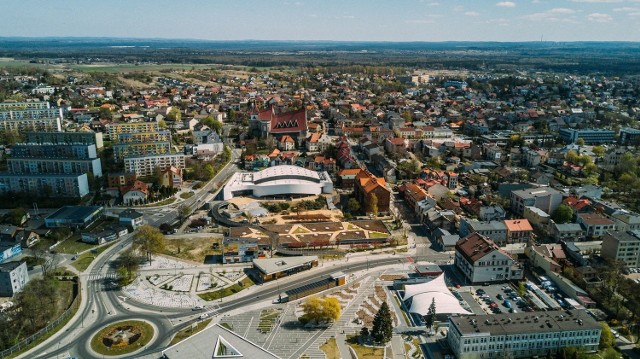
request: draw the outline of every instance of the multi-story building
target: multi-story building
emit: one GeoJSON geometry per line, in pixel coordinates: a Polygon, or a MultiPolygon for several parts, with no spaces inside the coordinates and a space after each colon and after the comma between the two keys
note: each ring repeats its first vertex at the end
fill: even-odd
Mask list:
{"type": "Polygon", "coordinates": [[[233,263],[250,262],[257,258],[259,253],[258,240],[249,238],[223,238],[222,259],[222,264],[233,263]]]}
{"type": "Polygon", "coordinates": [[[504,220],[505,225],[507,230],[507,243],[528,243],[533,233],[533,229],[531,225],[527,219],[514,219],[512,220],[504,220]]]}
{"type": "Polygon", "coordinates": [[[64,158],[87,159],[92,159],[98,157],[95,144],[44,144],[22,143],[11,146],[11,156],[15,158],[35,157],[48,158],[64,158]]]}
{"type": "Polygon", "coordinates": [[[606,258],[624,262],[626,266],[631,268],[640,267],[640,233],[632,231],[607,231],[602,238],[602,244],[601,255],[606,258]]]}
{"type": "Polygon", "coordinates": [[[129,184],[137,180],[136,174],[132,172],[119,172],[115,173],[109,173],[107,176],[107,186],[111,188],[118,188],[129,184]]]}
{"type": "Polygon", "coordinates": [[[611,143],[615,142],[615,133],[613,130],[599,129],[575,129],[563,128],[559,130],[559,134],[562,139],[563,140],[568,143],[575,143],[579,138],[583,139],[585,144],[589,145],[611,143]]]}
{"type": "Polygon", "coordinates": [[[103,142],[102,133],[98,132],[97,133],[93,132],[27,132],[25,135],[25,142],[31,144],[76,144],[95,145],[97,150],[103,148],[103,142]]]}
{"type": "MultiPolygon", "coordinates": [[[[50,108],[48,102],[44,102],[30,107],[24,107],[17,109],[7,108],[6,102],[0,110],[0,130],[6,130],[22,131],[29,130],[52,131],[61,131],[62,108],[50,108]]],[[[16,103],[8,103],[12,105],[16,103]]]]}
{"type": "Polygon", "coordinates": [[[156,132],[161,131],[157,122],[131,122],[129,123],[125,123],[109,124],[107,127],[107,133],[112,141],[116,141],[118,139],[118,135],[122,133],[143,133],[156,132]]]}
{"type": "Polygon", "coordinates": [[[11,297],[22,290],[29,280],[28,272],[26,262],[14,261],[0,264],[0,297],[11,297]]]}
{"type": "Polygon", "coordinates": [[[32,175],[27,177],[23,174],[11,173],[0,173],[0,194],[21,193],[37,194],[42,196],[63,197],[83,197],[89,193],[88,179],[86,174],[40,174],[32,175]]]}
{"type": "Polygon", "coordinates": [[[523,275],[523,271],[510,255],[501,249],[490,239],[477,233],[472,233],[457,242],[455,248],[455,257],[454,264],[464,275],[467,280],[471,283],[479,283],[502,282],[512,280],[521,279],[523,275]]]}
{"type": "Polygon", "coordinates": [[[163,155],[171,153],[171,143],[167,141],[163,142],[155,142],[133,143],[124,143],[114,144],[113,147],[114,158],[118,161],[128,157],[135,157],[151,155],[163,155]]]}
{"type": "Polygon", "coordinates": [[[96,177],[101,177],[102,173],[101,162],[99,158],[87,159],[63,158],[9,158],[7,161],[8,171],[11,173],[28,175],[35,174],[76,174],[91,173],[96,177]]]}
{"type": "Polygon", "coordinates": [[[636,146],[640,145],[640,130],[632,128],[624,128],[620,130],[619,139],[619,144],[623,146],[636,146]]]}
{"type": "Polygon", "coordinates": [[[502,358],[506,357],[519,358],[546,357],[549,353],[556,354],[561,348],[570,347],[577,347],[585,349],[589,353],[596,352],[599,344],[602,327],[584,310],[577,310],[565,311],[560,310],[535,313],[512,313],[485,315],[467,316],[452,315],[449,319],[449,330],[447,336],[448,343],[455,357],[459,359],[502,358]]]}
{"type": "Polygon", "coordinates": [[[116,139],[111,139],[115,142],[123,144],[126,143],[137,143],[160,142],[171,142],[171,136],[170,131],[166,130],[161,131],[145,132],[134,132],[118,133],[116,139]]]}
{"type": "Polygon", "coordinates": [[[389,213],[389,209],[391,193],[390,189],[387,188],[386,181],[382,178],[377,177],[366,171],[362,171],[356,176],[354,188],[354,194],[355,196],[363,206],[364,212],[370,214],[371,212],[371,205],[373,197],[377,198],[377,209],[378,213],[389,213]]]}
{"type": "Polygon", "coordinates": [[[507,228],[504,222],[495,220],[491,221],[480,221],[463,217],[460,222],[460,226],[459,233],[462,238],[473,233],[477,233],[490,239],[496,243],[501,244],[506,243],[507,237],[507,228]]]}
{"type": "Polygon", "coordinates": [[[0,110],[15,110],[36,109],[45,109],[50,108],[49,103],[44,101],[35,101],[31,102],[4,102],[0,103],[0,110]]]}
{"type": "Polygon", "coordinates": [[[525,207],[530,206],[539,208],[549,214],[552,214],[559,206],[562,202],[562,193],[554,189],[547,187],[538,187],[512,191],[511,196],[511,208],[515,215],[522,217],[524,214],[525,207]]]}
{"type": "Polygon", "coordinates": [[[599,237],[603,235],[608,231],[615,229],[615,223],[611,220],[597,213],[582,213],[577,215],[577,223],[581,225],[585,232],[586,236],[591,237],[599,237]]]}
{"type": "Polygon", "coordinates": [[[171,155],[170,153],[166,155],[154,155],[130,157],[124,158],[124,166],[126,172],[134,173],[138,176],[148,176],[154,174],[155,169],[158,168],[165,169],[171,166],[175,167],[181,170],[184,170],[186,166],[186,160],[187,156],[180,154],[171,155]]]}

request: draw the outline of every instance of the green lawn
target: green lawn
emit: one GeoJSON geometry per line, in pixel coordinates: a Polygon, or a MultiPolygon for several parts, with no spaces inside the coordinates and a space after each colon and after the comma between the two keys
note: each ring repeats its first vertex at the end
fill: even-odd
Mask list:
{"type": "Polygon", "coordinates": [[[207,301],[211,301],[223,298],[232,295],[241,291],[255,284],[248,276],[241,281],[242,285],[236,283],[231,286],[216,291],[198,294],[203,300],[207,301]]]}
{"type": "Polygon", "coordinates": [[[169,346],[176,344],[181,341],[202,330],[206,328],[208,324],[213,320],[211,319],[207,319],[207,320],[197,323],[196,327],[193,329],[190,327],[182,330],[177,333],[176,334],[170,343],[169,346]]]}
{"type": "Polygon", "coordinates": [[[96,248],[96,253],[88,252],[82,254],[74,261],[70,264],[79,271],[82,272],[88,268],[88,267],[97,256],[115,244],[117,242],[113,242],[106,245],[96,248]]]}
{"type": "Polygon", "coordinates": [[[386,238],[390,236],[389,234],[378,232],[370,231],[369,234],[369,238],[386,238]]]}
{"type": "Polygon", "coordinates": [[[384,347],[370,347],[364,346],[359,344],[357,340],[359,336],[351,335],[353,336],[348,336],[347,341],[348,345],[352,347],[355,351],[359,359],[379,359],[384,357],[384,347]]]}
{"type": "Polygon", "coordinates": [[[128,354],[138,350],[142,347],[149,343],[149,341],[153,338],[154,330],[152,326],[145,322],[136,320],[129,320],[116,323],[100,330],[91,340],[91,348],[99,354],[111,356],[118,355],[128,354]],[[123,326],[131,326],[135,327],[141,331],[141,336],[136,342],[129,345],[117,347],[113,346],[108,348],[103,342],[103,337],[104,337],[118,327],[122,327],[123,326]]]}
{"type": "Polygon", "coordinates": [[[168,198],[159,202],[142,206],[143,207],[151,207],[162,206],[171,204],[176,201],[176,199],[175,197],[171,197],[169,198],[168,198]]]}
{"type": "Polygon", "coordinates": [[[337,345],[336,340],[335,338],[331,338],[327,340],[327,342],[321,345],[320,348],[325,354],[326,355],[326,359],[339,359],[341,358],[338,346],[337,345]]]}
{"type": "Polygon", "coordinates": [[[196,194],[193,192],[184,192],[180,194],[180,197],[183,199],[188,199],[194,196],[196,194]]]}
{"type": "Polygon", "coordinates": [[[71,254],[75,254],[87,250],[91,249],[96,248],[96,245],[82,242],[81,239],[80,234],[75,234],[63,241],[54,248],[55,251],[62,253],[71,254]]]}

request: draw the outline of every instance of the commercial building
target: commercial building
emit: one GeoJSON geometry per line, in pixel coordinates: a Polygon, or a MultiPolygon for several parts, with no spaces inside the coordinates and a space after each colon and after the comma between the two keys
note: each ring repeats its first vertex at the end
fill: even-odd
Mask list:
{"type": "Polygon", "coordinates": [[[22,290],[25,287],[29,280],[28,272],[26,262],[13,261],[0,264],[0,297],[11,297],[22,290]]]}
{"type": "Polygon", "coordinates": [[[35,143],[40,144],[76,144],[95,145],[97,150],[103,148],[103,140],[102,133],[98,132],[27,132],[25,135],[25,142],[31,144],[35,143]]]}
{"type": "Polygon", "coordinates": [[[102,170],[100,158],[86,159],[79,159],[69,158],[65,159],[57,158],[12,158],[7,159],[8,172],[16,174],[22,174],[28,176],[34,174],[78,174],[91,173],[96,177],[102,177],[102,170]]]}
{"type": "Polygon", "coordinates": [[[25,158],[29,157],[38,158],[63,158],[86,159],[90,159],[97,158],[98,156],[95,144],[53,144],[31,143],[22,143],[11,146],[11,156],[14,158],[25,158]]]}
{"type": "Polygon", "coordinates": [[[579,138],[583,139],[586,145],[591,145],[611,143],[615,142],[615,133],[613,130],[599,129],[573,129],[563,128],[559,130],[559,134],[562,139],[563,140],[568,143],[575,143],[579,138]]]}
{"type": "Polygon", "coordinates": [[[20,243],[9,243],[3,244],[5,243],[0,242],[0,263],[1,263],[20,254],[22,251],[22,247],[20,243]]]}
{"type": "Polygon", "coordinates": [[[326,171],[318,172],[291,165],[282,165],[265,169],[259,172],[236,172],[227,183],[223,191],[223,198],[227,200],[239,195],[252,195],[256,197],[292,195],[318,195],[322,193],[332,193],[333,189],[333,183],[329,175],[326,171]]]}
{"type": "Polygon", "coordinates": [[[70,197],[79,198],[83,197],[89,193],[88,179],[86,174],[35,174],[27,177],[23,174],[13,173],[0,173],[0,194],[23,193],[27,193],[37,195],[49,195],[53,197],[70,197]]]}
{"type": "Polygon", "coordinates": [[[511,208],[515,215],[520,217],[524,216],[525,207],[530,206],[538,208],[551,215],[559,206],[562,202],[562,193],[552,188],[546,187],[536,187],[527,189],[515,190],[511,192],[511,208]]]}
{"type": "Polygon", "coordinates": [[[165,169],[172,166],[181,170],[184,170],[186,166],[186,160],[187,156],[180,154],[166,154],[164,155],[157,155],[135,156],[124,158],[124,164],[125,172],[134,173],[138,176],[148,176],[154,174],[156,168],[165,169]]]}
{"type": "Polygon", "coordinates": [[[619,139],[619,144],[623,146],[636,146],[640,145],[640,130],[632,128],[624,128],[620,130],[619,139]]]}
{"type": "Polygon", "coordinates": [[[131,227],[134,230],[139,227],[145,224],[144,216],[141,213],[129,208],[121,212],[118,217],[120,224],[127,227],[131,227]]]}
{"type": "Polygon", "coordinates": [[[30,130],[51,131],[61,131],[62,109],[58,108],[50,108],[48,102],[41,102],[39,104],[27,107],[22,107],[18,109],[8,107],[16,103],[3,104],[0,108],[0,130],[26,131],[30,130]]]}
{"type": "Polygon", "coordinates": [[[287,276],[318,266],[318,256],[291,256],[293,257],[269,258],[259,258],[253,260],[253,268],[257,270],[260,276],[262,281],[268,281],[287,276]]]}
{"type": "Polygon", "coordinates": [[[448,343],[454,355],[458,359],[502,358],[506,357],[519,358],[546,357],[549,353],[556,354],[561,348],[570,347],[584,348],[588,353],[597,352],[602,328],[585,310],[577,310],[565,311],[557,310],[537,313],[510,313],[489,315],[461,316],[455,315],[450,317],[447,338],[448,343]]]}
{"type": "Polygon", "coordinates": [[[624,262],[625,266],[632,268],[640,267],[640,233],[630,231],[626,232],[622,231],[607,231],[602,238],[602,244],[601,255],[606,258],[624,262]]]}
{"type": "Polygon", "coordinates": [[[45,218],[45,227],[50,228],[66,227],[75,228],[84,228],[95,221],[102,215],[104,208],[100,206],[64,206],[45,218]]]}
{"type": "Polygon", "coordinates": [[[122,143],[114,144],[113,147],[114,159],[117,161],[121,160],[127,157],[134,157],[154,155],[167,155],[171,153],[171,143],[168,141],[160,141],[158,142],[132,143],[122,143]]]}
{"type": "Polygon", "coordinates": [[[464,275],[470,283],[479,283],[502,282],[522,278],[523,272],[511,256],[500,248],[492,241],[486,237],[477,233],[473,233],[456,242],[455,251],[455,265],[464,275]]]}

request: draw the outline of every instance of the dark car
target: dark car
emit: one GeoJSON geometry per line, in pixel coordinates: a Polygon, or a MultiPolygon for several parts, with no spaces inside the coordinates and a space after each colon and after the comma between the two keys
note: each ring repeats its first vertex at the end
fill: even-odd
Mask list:
{"type": "Polygon", "coordinates": [[[486,293],[484,289],[480,288],[481,289],[477,289],[476,292],[477,295],[481,295],[486,293]]]}

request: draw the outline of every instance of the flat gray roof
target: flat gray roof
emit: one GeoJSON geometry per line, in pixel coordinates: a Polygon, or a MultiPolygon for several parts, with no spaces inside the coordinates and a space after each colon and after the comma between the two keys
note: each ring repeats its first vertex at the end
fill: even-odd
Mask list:
{"type": "Polygon", "coordinates": [[[47,220],[63,219],[80,220],[85,220],[93,215],[99,211],[102,210],[102,206],[64,206],[56,211],[52,214],[46,217],[47,220]]]}
{"type": "Polygon", "coordinates": [[[303,265],[310,262],[319,260],[317,256],[296,256],[294,257],[263,258],[254,259],[253,262],[256,268],[265,274],[271,274],[280,272],[292,269],[303,265]]]}
{"type": "Polygon", "coordinates": [[[600,324],[593,319],[585,310],[573,310],[569,311],[559,310],[554,311],[540,312],[510,313],[486,315],[464,316],[453,316],[449,319],[453,322],[463,335],[474,335],[482,333],[489,333],[492,335],[504,335],[519,334],[540,333],[579,330],[590,330],[601,329],[600,324]]]}

